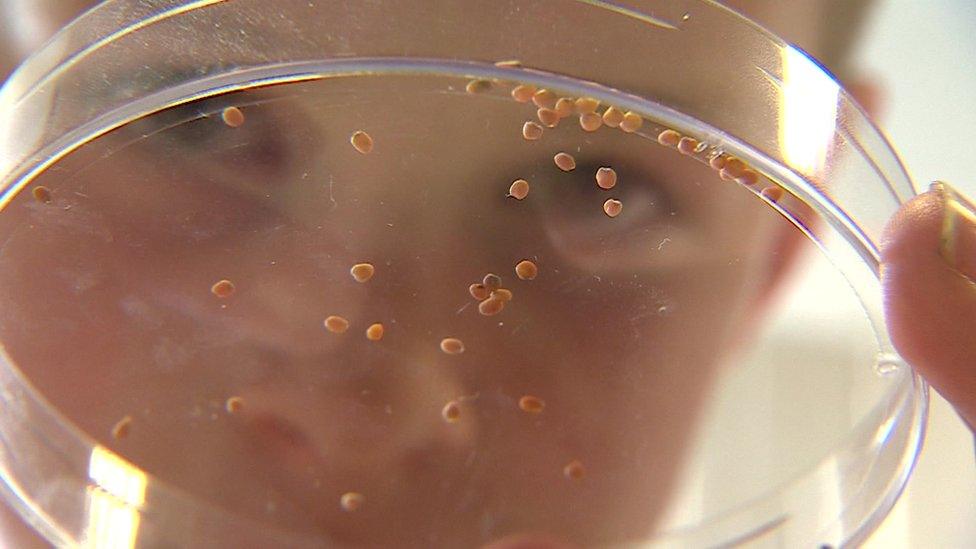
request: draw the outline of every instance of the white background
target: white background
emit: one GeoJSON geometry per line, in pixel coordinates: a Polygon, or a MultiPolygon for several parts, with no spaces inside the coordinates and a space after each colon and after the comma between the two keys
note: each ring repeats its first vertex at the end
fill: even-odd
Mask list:
{"type": "MultiPolygon", "coordinates": [[[[946,180],[971,197],[976,197],[976,174],[971,163],[976,127],[976,0],[883,0],[876,6],[861,43],[858,65],[880,81],[886,97],[883,103],[880,124],[901,156],[916,184],[924,186],[933,179],[946,180]]],[[[928,436],[919,463],[906,491],[890,516],[867,544],[871,548],[953,548],[976,547],[976,460],[972,436],[944,401],[933,392],[928,436]]],[[[975,356],[971,365],[976,376],[975,356]]]]}

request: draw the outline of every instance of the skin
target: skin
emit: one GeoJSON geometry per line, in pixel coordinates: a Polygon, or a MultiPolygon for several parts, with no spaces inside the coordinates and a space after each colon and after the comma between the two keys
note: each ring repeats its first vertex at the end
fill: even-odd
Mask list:
{"type": "MultiPolygon", "coordinates": [[[[424,536],[435,530],[440,544],[470,545],[491,541],[493,548],[566,546],[566,540],[587,545],[637,539],[654,529],[714,371],[714,358],[730,345],[737,325],[759,306],[784,267],[763,262],[771,246],[791,250],[790,237],[757,200],[716,179],[711,171],[656,146],[651,153],[615,131],[575,154],[578,166],[571,175],[554,171],[552,155],[581,141],[579,129],[528,146],[513,125],[509,136],[494,131],[480,150],[452,149],[450,126],[432,131],[413,153],[436,158],[451,149],[454,163],[435,162],[411,177],[427,183],[427,192],[388,183],[403,178],[381,155],[394,144],[371,130],[377,149],[362,159],[344,139],[326,139],[330,126],[356,127],[354,111],[344,124],[295,108],[291,135],[323,140],[322,157],[344,159],[332,174],[337,181],[362,181],[354,191],[338,186],[337,209],[323,220],[320,206],[332,192],[322,187],[314,197],[283,194],[272,208],[263,206],[266,187],[235,187],[239,169],[256,170],[265,179],[294,180],[309,164],[287,156],[289,135],[276,135],[251,113],[241,130],[269,141],[249,148],[275,160],[242,166],[229,159],[214,170],[218,183],[235,192],[214,194],[193,183],[198,174],[136,147],[101,173],[96,165],[78,185],[100,210],[84,212],[98,235],[117,237],[96,246],[101,270],[133,274],[126,287],[93,284],[104,296],[80,318],[70,298],[50,301],[49,317],[122,327],[52,342],[38,349],[28,331],[4,336],[16,359],[34,365],[37,385],[67,414],[92,433],[105,432],[128,404],[153,408],[150,436],[135,426],[125,445],[102,441],[162,478],[173,478],[244,513],[261,517],[266,499],[250,496],[261,489],[278,503],[280,522],[299,530],[327,533],[342,542],[379,546],[432,543],[424,536]],[[146,334],[151,315],[168,319],[193,318],[173,340],[199,333],[216,335],[193,359],[207,366],[177,377],[162,367],[146,371],[138,382],[161,389],[145,403],[113,364],[159,361],[147,348],[178,356],[179,351],[146,334]],[[632,180],[622,216],[610,222],[600,209],[607,190],[575,195],[569,209],[546,208],[543,189],[555,184],[593,187],[593,172],[602,165],[613,165],[621,177],[614,195],[632,180]],[[456,186],[482,158],[504,155],[512,169],[500,182],[532,174],[533,190],[523,204],[504,198],[505,185],[458,194],[456,186]],[[336,232],[361,225],[365,211],[354,206],[382,200],[437,223],[390,211],[399,239],[393,243],[381,227],[355,230],[352,250],[307,233],[320,224],[336,232]],[[471,306],[454,318],[469,285],[489,271],[500,273],[516,297],[500,317],[481,318],[471,306]],[[179,215],[204,235],[215,206],[226,212],[260,210],[260,221],[228,214],[219,221],[227,229],[200,254],[185,254],[172,230],[179,215]],[[215,427],[198,420],[187,430],[187,411],[211,397],[222,403],[229,390],[245,399],[240,421],[215,427]],[[80,187],[116,174],[166,172],[151,200],[130,185],[80,187]],[[232,308],[221,309],[208,288],[225,275],[238,285],[232,308]],[[172,446],[196,448],[194,455],[223,456],[216,468],[169,457],[172,446]],[[327,314],[341,314],[354,323],[344,339],[325,333],[320,324],[327,314]],[[511,268],[524,257],[537,257],[541,275],[533,282],[518,282],[511,268]],[[348,277],[349,266],[364,259],[377,265],[377,277],[361,287],[348,277]],[[352,490],[368,495],[364,507],[352,516],[339,508],[337,495],[352,490]],[[439,416],[444,403],[467,394],[460,423],[448,425],[439,416]],[[537,419],[520,412],[515,403],[524,394],[539,395],[547,406],[537,419]],[[254,257],[228,273],[224,242],[234,242],[254,257]],[[118,398],[96,402],[76,388],[95,379],[118,398]],[[656,300],[673,307],[664,323],[632,307],[656,300]],[[463,338],[467,352],[447,358],[436,344],[449,335],[463,338]],[[562,467],[575,458],[586,464],[586,478],[575,483],[562,478],[562,467]],[[381,343],[367,342],[362,331],[380,319],[388,329],[381,343]],[[361,366],[320,382],[323,362],[361,366]],[[268,258],[310,255],[317,261],[268,266],[268,258]],[[653,262],[641,253],[666,237],[673,241],[653,262]],[[429,258],[419,260],[399,242],[424,242],[429,258]],[[466,226],[468,238],[442,238],[443,226],[466,226]],[[656,220],[648,225],[624,225],[632,210],[656,220]],[[489,329],[500,319],[510,328],[527,322],[521,334],[489,329]],[[611,282],[619,286],[607,299],[589,297],[611,282]],[[113,305],[133,295],[136,315],[113,305]],[[162,201],[173,217],[152,222],[162,201]],[[236,387],[226,387],[226,368],[236,367],[236,387]],[[200,398],[180,390],[187,385],[205,388],[200,398]],[[381,292],[385,305],[378,310],[369,292],[381,292]],[[305,232],[269,231],[282,223],[305,232]],[[472,242],[500,241],[472,252],[472,242]],[[690,184],[707,186],[708,192],[684,190],[690,184]],[[149,242],[152,253],[132,253],[149,242]],[[429,486],[452,486],[432,494],[429,486]]],[[[891,222],[884,243],[883,279],[890,330],[900,352],[973,423],[976,416],[976,380],[971,371],[976,293],[966,261],[947,262],[939,247],[945,196],[929,192],[906,204],[891,222]]],[[[62,295],[63,283],[34,276],[52,255],[84,263],[90,252],[59,236],[49,211],[31,205],[22,210],[35,223],[53,230],[9,241],[6,252],[21,264],[5,273],[1,287],[21,289],[3,300],[28,306],[22,297],[62,295]]],[[[810,40],[813,30],[790,22],[810,20],[816,2],[790,12],[751,1],[740,5],[775,29],[800,28],[796,41],[810,40]]],[[[962,223],[958,255],[976,256],[972,227],[962,223]]],[[[370,104],[379,119],[397,119],[398,104],[370,104]]],[[[464,116],[460,105],[442,119],[464,116]]]]}

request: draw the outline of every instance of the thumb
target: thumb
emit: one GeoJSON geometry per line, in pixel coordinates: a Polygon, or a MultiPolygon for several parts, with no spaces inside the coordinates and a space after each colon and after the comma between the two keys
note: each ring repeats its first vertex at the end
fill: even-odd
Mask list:
{"type": "Polygon", "coordinates": [[[932,386],[951,403],[971,428],[976,425],[976,209],[947,184],[935,182],[929,191],[902,206],[886,227],[882,248],[882,284],[885,295],[885,311],[892,341],[899,352],[932,386]]]}

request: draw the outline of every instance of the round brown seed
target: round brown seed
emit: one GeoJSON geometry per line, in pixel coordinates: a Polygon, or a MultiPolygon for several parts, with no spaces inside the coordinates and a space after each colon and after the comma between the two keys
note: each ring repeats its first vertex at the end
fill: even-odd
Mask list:
{"type": "Polygon", "coordinates": [[[340,316],[332,315],[326,318],[323,323],[325,328],[330,332],[338,334],[346,332],[349,327],[349,323],[348,320],[340,316]]]}
{"type": "Polygon", "coordinates": [[[725,165],[727,161],[728,156],[722,153],[719,153],[712,156],[709,160],[709,165],[712,169],[717,170],[721,170],[725,165]]]}
{"type": "Polygon", "coordinates": [[[482,93],[490,91],[492,87],[492,83],[487,80],[483,80],[479,79],[468,82],[465,88],[466,92],[472,94],[482,93]]]}
{"type": "Polygon", "coordinates": [[[560,120],[560,116],[555,110],[548,108],[539,108],[537,111],[537,117],[544,126],[551,128],[555,128],[558,124],[560,120]]]}
{"type": "Polygon", "coordinates": [[[580,480],[585,474],[585,469],[581,462],[574,460],[565,465],[563,469],[563,473],[566,478],[572,480],[580,480]]]}
{"type": "Polygon", "coordinates": [[[211,291],[217,298],[226,298],[231,296],[235,292],[236,288],[234,284],[228,280],[224,279],[212,284],[211,291]]]}
{"type": "Polygon", "coordinates": [[[740,176],[735,179],[740,184],[749,186],[756,185],[759,181],[759,173],[751,169],[745,169],[740,176]]]}
{"type": "Polygon", "coordinates": [[[543,108],[554,108],[557,98],[554,92],[547,89],[540,89],[533,94],[532,99],[533,103],[538,107],[543,108]]]}
{"type": "Polygon", "coordinates": [[[776,186],[771,186],[763,189],[760,193],[763,197],[767,198],[770,202],[777,202],[783,197],[784,193],[783,188],[776,186]]]}
{"type": "Polygon", "coordinates": [[[609,127],[618,127],[624,118],[624,112],[616,107],[611,105],[602,115],[602,122],[609,127]]]}
{"type": "Polygon", "coordinates": [[[541,413],[545,407],[545,402],[540,398],[530,395],[525,395],[520,398],[518,404],[520,409],[525,412],[536,414],[541,413]]]}
{"type": "Polygon", "coordinates": [[[612,218],[616,217],[621,213],[623,205],[621,201],[612,198],[604,201],[603,209],[606,215],[612,218]]]}
{"type": "Polygon", "coordinates": [[[360,283],[364,283],[372,278],[375,272],[375,269],[373,265],[369,263],[359,263],[352,266],[350,270],[350,273],[354,280],[360,283]]]}
{"type": "Polygon", "coordinates": [[[529,260],[522,260],[515,265],[515,272],[518,278],[522,280],[532,280],[536,278],[538,274],[538,268],[536,264],[529,260]]]}
{"type": "Polygon", "coordinates": [[[685,136],[680,139],[678,144],[677,149],[681,154],[690,156],[694,154],[699,144],[698,140],[690,137],[685,136]]]}
{"type": "Polygon", "coordinates": [[[472,297],[478,301],[482,301],[488,298],[490,294],[490,290],[488,290],[483,284],[478,283],[469,285],[469,292],[472,297]]]}
{"type": "Polygon", "coordinates": [[[660,145],[676,148],[680,142],[681,136],[677,131],[670,129],[666,129],[659,133],[657,140],[660,145]]]}
{"type": "Polygon", "coordinates": [[[599,114],[592,112],[580,114],[579,120],[579,124],[584,131],[591,132],[598,130],[602,125],[602,119],[599,114]]]}
{"type": "Polygon", "coordinates": [[[567,172],[574,170],[577,165],[573,156],[564,152],[558,152],[553,158],[555,165],[561,170],[567,172]]]}
{"type": "Polygon", "coordinates": [[[239,412],[243,410],[244,405],[244,401],[242,397],[238,396],[232,396],[227,399],[225,403],[225,408],[228,413],[234,414],[239,412]]]}
{"type": "Polygon", "coordinates": [[[512,301],[513,295],[511,291],[502,287],[491,292],[491,297],[505,302],[512,301]]]}
{"type": "Polygon", "coordinates": [[[522,130],[522,135],[525,140],[537,140],[541,138],[543,134],[543,128],[537,123],[530,121],[524,123],[522,130]]]}
{"type": "Polygon", "coordinates": [[[365,498],[362,494],[355,492],[347,492],[340,497],[340,504],[343,510],[349,512],[353,512],[362,507],[365,502],[365,498]]]}
{"type": "Polygon", "coordinates": [[[368,340],[374,341],[378,341],[383,338],[384,332],[384,326],[380,323],[374,323],[369,326],[366,331],[366,336],[368,340]]]}
{"type": "Polygon", "coordinates": [[[526,103],[532,100],[533,95],[535,94],[537,90],[535,86],[528,84],[521,84],[512,89],[511,95],[514,100],[521,103],[526,103]]]}
{"type": "Polygon", "coordinates": [[[505,300],[499,298],[494,295],[495,292],[492,292],[492,296],[479,303],[478,310],[479,308],[479,313],[485,316],[493,316],[502,312],[505,306],[505,300]]]}
{"type": "Polygon", "coordinates": [[[596,99],[587,97],[580,97],[575,102],[576,112],[579,114],[594,113],[600,105],[600,101],[596,99]]]}
{"type": "Polygon", "coordinates": [[[40,203],[49,204],[52,200],[52,196],[50,191],[47,187],[38,185],[32,189],[32,195],[35,200],[40,203]]]}
{"type": "Polygon", "coordinates": [[[488,290],[490,292],[500,288],[502,283],[501,279],[497,274],[489,273],[484,276],[482,283],[488,290]]]}
{"type": "Polygon", "coordinates": [[[523,179],[516,179],[511,185],[509,189],[509,196],[518,200],[522,200],[527,197],[530,189],[529,183],[523,179]]]}
{"type": "Polygon", "coordinates": [[[370,135],[364,131],[360,130],[355,132],[354,132],[350,138],[350,142],[355,149],[357,151],[362,154],[367,154],[371,152],[373,148],[373,140],[370,135]]]}
{"type": "Polygon", "coordinates": [[[245,117],[242,111],[236,107],[232,106],[224,109],[221,114],[222,121],[229,127],[234,128],[240,127],[245,121],[245,117]]]}
{"type": "Polygon", "coordinates": [[[595,174],[595,179],[598,186],[603,189],[611,189],[617,184],[617,174],[611,167],[600,167],[595,174]]]}
{"type": "Polygon", "coordinates": [[[554,109],[560,117],[564,118],[572,115],[575,111],[575,107],[574,102],[571,98],[564,97],[557,100],[554,109]]]}
{"type": "Polygon", "coordinates": [[[133,420],[132,417],[127,415],[118,421],[113,427],[111,431],[113,438],[118,439],[125,439],[129,434],[131,426],[133,420]]]}
{"type": "Polygon", "coordinates": [[[734,180],[742,176],[746,169],[749,169],[742,160],[734,157],[729,157],[720,172],[720,176],[724,179],[729,180],[734,180]]]}
{"type": "Polygon", "coordinates": [[[625,115],[619,126],[621,130],[627,133],[633,133],[639,130],[643,124],[643,118],[639,115],[629,110],[625,115]]]}
{"type": "Polygon", "coordinates": [[[440,343],[440,349],[447,354],[455,355],[463,353],[465,349],[463,342],[458,338],[444,338],[440,343]]]}
{"type": "Polygon", "coordinates": [[[441,411],[442,418],[449,423],[456,423],[460,420],[461,412],[460,404],[457,400],[452,400],[443,407],[441,411]]]}

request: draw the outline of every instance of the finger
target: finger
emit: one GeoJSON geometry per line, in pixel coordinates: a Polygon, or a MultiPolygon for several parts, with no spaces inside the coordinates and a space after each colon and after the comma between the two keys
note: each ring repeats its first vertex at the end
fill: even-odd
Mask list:
{"type": "Polygon", "coordinates": [[[901,355],[941,394],[953,405],[970,426],[976,425],[976,215],[971,205],[946,184],[936,183],[929,192],[922,194],[903,206],[886,227],[882,248],[882,284],[885,295],[885,312],[892,340],[901,355]]]}

